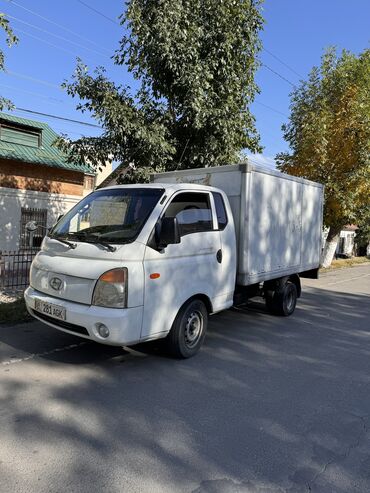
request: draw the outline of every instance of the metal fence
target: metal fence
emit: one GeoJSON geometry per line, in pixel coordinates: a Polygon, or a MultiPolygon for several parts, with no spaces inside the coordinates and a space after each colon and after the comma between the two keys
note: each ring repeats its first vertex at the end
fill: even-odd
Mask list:
{"type": "Polygon", "coordinates": [[[29,283],[29,273],[31,262],[39,250],[37,249],[29,249],[31,250],[9,251],[0,251],[0,290],[15,290],[27,287],[29,283]]]}

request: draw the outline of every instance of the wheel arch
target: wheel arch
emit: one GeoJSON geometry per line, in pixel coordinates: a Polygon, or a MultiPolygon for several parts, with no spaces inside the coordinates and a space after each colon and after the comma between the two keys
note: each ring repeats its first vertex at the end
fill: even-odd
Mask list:
{"type": "Polygon", "coordinates": [[[208,314],[214,313],[213,312],[213,308],[212,303],[210,299],[206,294],[202,293],[199,293],[192,295],[181,303],[175,311],[171,312],[171,315],[169,319],[170,323],[167,329],[167,334],[169,333],[178,314],[183,307],[188,303],[193,300],[198,299],[202,301],[205,305],[208,314]]]}
{"type": "Polygon", "coordinates": [[[264,282],[264,288],[265,292],[268,290],[276,291],[278,292],[284,287],[287,282],[291,282],[296,286],[298,299],[301,295],[301,285],[300,278],[298,274],[292,274],[292,275],[270,280],[264,282]]]}
{"type": "Polygon", "coordinates": [[[209,297],[203,293],[197,293],[186,300],[182,305],[180,309],[187,303],[192,300],[197,299],[201,300],[205,304],[208,314],[209,314],[213,312],[213,307],[211,301],[209,297]]]}
{"type": "Polygon", "coordinates": [[[198,293],[188,298],[181,306],[174,320],[170,330],[165,340],[165,343],[170,354],[178,358],[188,358],[197,353],[201,346],[205,337],[207,327],[209,310],[212,310],[210,299],[202,293],[198,293]],[[199,323],[194,329],[192,322],[195,314],[198,319],[199,323]],[[189,312],[191,305],[199,307],[197,309],[191,308],[189,312]],[[193,311],[196,310],[197,315],[193,311]],[[190,321],[190,325],[187,323],[190,321]]]}

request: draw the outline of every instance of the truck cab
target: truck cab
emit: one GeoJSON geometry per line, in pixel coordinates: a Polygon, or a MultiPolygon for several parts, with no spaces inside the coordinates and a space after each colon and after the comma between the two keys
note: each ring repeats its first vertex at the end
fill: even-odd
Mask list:
{"type": "Polygon", "coordinates": [[[117,186],[97,190],[86,197],[61,218],[44,239],[41,250],[33,261],[30,274],[30,285],[25,293],[27,307],[32,316],[57,329],[105,344],[124,346],[164,337],[171,352],[178,357],[189,357],[197,352],[204,339],[208,315],[232,307],[236,278],[236,243],[234,222],[227,196],[222,190],[204,185],[156,183],[145,185],[117,186]]]}

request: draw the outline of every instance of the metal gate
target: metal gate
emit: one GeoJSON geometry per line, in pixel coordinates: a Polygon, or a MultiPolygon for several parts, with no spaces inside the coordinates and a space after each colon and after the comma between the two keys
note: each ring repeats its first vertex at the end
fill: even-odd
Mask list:
{"type": "Polygon", "coordinates": [[[18,251],[0,251],[0,290],[15,290],[27,287],[29,283],[29,273],[31,264],[33,259],[39,251],[37,248],[32,250],[18,251]]]}
{"type": "Polygon", "coordinates": [[[21,231],[19,249],[39,248],[46,233],[47,221],[47,209],[30,208],[26,208],[22,207],[21,210],[20,233],[21,231]],[[36,231],[32,232],[27,231],[25,227],[28,221],[35,221],[40,227],[36,231]]]}

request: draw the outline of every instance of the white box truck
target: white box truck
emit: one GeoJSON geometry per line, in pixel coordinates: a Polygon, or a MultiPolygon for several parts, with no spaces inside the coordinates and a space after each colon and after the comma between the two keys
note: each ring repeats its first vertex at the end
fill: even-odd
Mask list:
{"type": "MultiPolygon", "coordinates": [[[[55,328],[106,344],[128,346],[139,342],[164,338],[171,354],[184,358],[194,355],[202,345],[206,332],[208,316],[259,295],[265,298],[268,309],[274,314],[286,316],[292,314],[301,293],[300,277],[317,277],[321,247],[323,186],[303,179],[246,164],[157,174],[152,177],[152,184],[109,187],[97,190],[80,201],[49,231],[31,267],[30,284],[25,293],[27,308],[34,317],[55,328]]],[[[29,230],[38,226],[32,221],[29,230]]]]}

